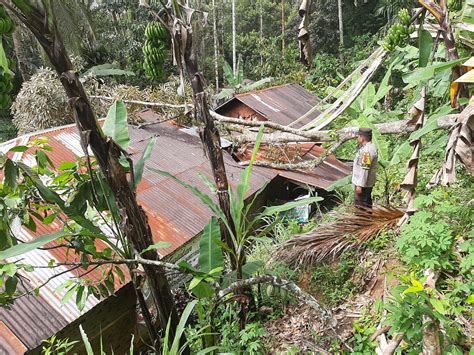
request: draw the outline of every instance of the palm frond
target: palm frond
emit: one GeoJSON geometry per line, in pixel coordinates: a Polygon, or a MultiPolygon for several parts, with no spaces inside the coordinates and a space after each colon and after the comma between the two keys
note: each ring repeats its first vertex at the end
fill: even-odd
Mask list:
{"type": "Polygon", "coordinates": [[[370,239],[376,237],[382,230],[395,227],[397,223],[404,213],[400,210],[394,207],[388,206],[378,206],[371,209],[358,209],[351,206],[348,212],[340,213],[334,216],[337,218],[332,222],[325,225],[316,227],[315,229],[305,234],[297,236],[283,244],[277,254],[275,258],[283,261],[292,266],[305,268],[321,262],[330,257],[334,257],[349,249],[362,249],[370,239]]]}

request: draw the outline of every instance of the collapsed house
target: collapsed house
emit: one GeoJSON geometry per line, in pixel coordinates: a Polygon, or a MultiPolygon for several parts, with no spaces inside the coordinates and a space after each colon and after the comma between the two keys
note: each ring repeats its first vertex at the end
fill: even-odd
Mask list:
{"type": "MultiPolygon", "coordinates": [[[[28,279],[22,287],[32,290],[57,274],[63,272],[44,286],[38,296],[23,297],[15,301],[11,309],[0,309],[0,354],[40,353],[42,341],[54,335],[59,338],[80,339],[79,327],[80,323],[94,345],[101,340],[114,348],[115,353],[126,353],[130,347],[131,334],[136,333],[137,316],[135,293],[129,281],[115,280],[115,295],[104,300],[90,296],[82,312],[78,310],[73,299],[63,302],[65,291],[57,292],[57,287],[69,279],[82,276],[80,271],[63,268],[55,269],[37,269],[27,275],[28,279]]],[[[153,235],[154,242],[165,241],[171,243],[171,247],[158,250],[160,257],[173,263],[184,259],[191,263],[197,259],[200,234],[212,215],[211,211],[190,191],[170,178],[146,169],[137,190],[137,200],[146,212],[153,235]]],[[[157,143],[146,166],[168,172],[185,182],[208,193],[208,187],[197,175],[202,174],[211,180],[213,175],[208,161],[204,154],[200,140],[195,131],[178,127],[168,122],[156,123],[162,121],[161,117],[151,111],[145,111],[140,114],[148,124],[142,128],[130,127],[131,141],[129,151],[133,160],[138,160],[151,137],[157,136],[157,143]]],[[[293,188],[310,187],[322,193],[327,186],[349,174],[351,168],[331,155],[323,164],[309,171],[290,171],[259,167],[253,167],[247,199],[265,185],[265,192],[260,195],[257,205],[262,206],[277,200],[287,200],[297,197],[293,188]]],[[[29,166],[35,165],[34,156],[28,152],[7,153],[14,146],[27,144],[38,137],[45,137],[53,150],[48,154],[55,166],[66,161],[73,161],[84,155],[76,126],[70,125],[19,137],[0,145],[0,151],[15,160],[21,160],[29,166]]],[[[36,265],[47,265],[51,259],[59,263],[75,261],[75,256],[63,247],[49,250],[36,250],[21,256],[24,262],[36,265]]],[[[248,152],[243,149],[238,155],[225,154],[224,158],[230,187],[235,188],[244,167],[237,161],[248,159],[248,152]]],[[[48,225],[39,224],[36,233],[22,227],[17,236],[20,241],[30,241],[39,236],[56,232],[61,227],[55,222],[48,225]]],[[[322,153],[323,149],[314,144],[304,144],[293,152],[303,159],[314,158],[322,153]]],[[[87,280],[101,282],[101,271],[87,273],[87,280]]]]}

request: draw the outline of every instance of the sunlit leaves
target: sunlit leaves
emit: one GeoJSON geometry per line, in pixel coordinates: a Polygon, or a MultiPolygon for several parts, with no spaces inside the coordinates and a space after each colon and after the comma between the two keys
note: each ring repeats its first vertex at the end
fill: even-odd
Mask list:
{"type": "Polygon", "coordinates": [[[105,134],[113,139],[120,147],[126,151],[128,149],[130,142],[127,119],[127,111],[125,105],[122,101],[116,101],[110,108],[107,115],[106,119],[102,128],[105,134]]]}

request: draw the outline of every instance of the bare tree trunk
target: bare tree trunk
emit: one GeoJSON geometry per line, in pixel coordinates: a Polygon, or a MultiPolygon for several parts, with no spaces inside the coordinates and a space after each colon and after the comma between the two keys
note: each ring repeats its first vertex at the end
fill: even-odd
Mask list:
{"type": "MultiPolygon", "coordinates": [[[[263,0],[261,0],[259,1],[260,5],[260,12],[259,16],[260,20],[260,45],[263,46],[263,0]]],[[[263,65],[263,56],[262,52],[264,51],[260,51],[260,65],[263,65]]]]}
{"type": "Polygon", "coordinates": [[[218,48],[217,25],[217,14],[215,0],[212,0],[213,16],[213,32],[214,54],[214,60],[215,80],[216,92],[218,92],[219,88],[219,68],[218,57],[219,53],[218,48]]]}
{"type": "Polygon", "coordinates": [[[284,0],[282,0],[281,3],[281,27],[282,45],[282,52],[284,52],[285,48],[285,41],[284,37],[285,31],[285,17],[284,4],[284,0]]]}
{"type": "Polygon", "coordinates": [[[340,57],[341,61],[342,59],[342,52],[341,50],[344,46],[344,35],[343,16],[343,5],[342,0],[338,0],[338,12],[339,32],[339,37],[340,57]]]}
{"type": "Polygon", "coordinates": [[[234,76],[236,75],[237,71],[237,64],[236,43],[236,22],[235,1],[237,0],[232,0],[232,46],[233,66],[233,72],[234,76]]]}
{"type": "MultiPolygon", "coordinates": [[[[182,23],[180,31],[171,31],[174,35],[175,49],[178,58],[182,57],[193,89],[194,113],[196,120],[203,125],[200,135],[206,153],[210,161],[213,174],[217,189],[217,195],[220,208],[224,213],[231,228],[235,234],[235,229],[232,216],[230,210],[230,198],[228,190],[229,188],[220,140],[220,135],[218,130],[215,125],[208,106],[206,93],[204,89],[204,80],[202,74],[199,69],[194,49],[192,28],[191,24],[183,25],[182,23]],[[181,51],[184,45],[184,52],[181,51]]],[[[229,230],[221,223],[221,240],[231,248],[233,244],[229,230]]],[[[235,257],[230,254],[232,268],[236,269],[237,265],[235,257]]]]}
{"type": "MultiPolygon", "coordinates": [[[[96,158],[101,170],[106,178],[117,202],[122,218],[122,226],[123,232],[131,243],[136,251],[141,251],[152,244],[152,233],[145,213],[137,202],[135,192],[129,184],[126,173],[119,160],[122,152],[115,142],[105,137],[97,122],[91,105],[77,74],[74,70],[57,28],[51,8],[40,8],[32,5],[28,0],[12,0],[16,8],[9,7],[15,14],[33,33],[44,50],[59,76],[70,102],[81,138],[81,143],[85,152],[89,146],[96,158]]],[[[158,312],[160,326],[164,329],[169,319],[171,323],[171,332],[174,333],[179,321],[170,287],[166,278],[163,268],[159,268],[143,265],[154,303],[158,312]]],[[[144,258],[152,260],[159,260],[156,252],[150,251],[144,254],[144,258]]],[[[8,7],[7,0],[0,0],[2,4],[8,7]]]]}
{"type": "Polygon", "coordinates": [[[16,30],[12,34],[13,45],[18,64],[18,68],[21,75],[23,81],[28,81],[30,78],[28,67],[28,60],[23,49],[23,44],[21,40],[21,28],[19,25],[16,30]]]}

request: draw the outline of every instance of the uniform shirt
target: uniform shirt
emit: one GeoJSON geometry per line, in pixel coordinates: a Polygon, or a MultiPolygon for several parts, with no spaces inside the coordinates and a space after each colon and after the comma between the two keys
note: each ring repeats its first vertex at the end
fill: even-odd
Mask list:
{"type": "Polygon", "coordinates": [[[361,146],[357,151],[354,162],[353,167],[352,183],[357,186],[364,187],[373,187],[375,183],[377,166],[378,155],[376,145],[372,142],[367,142],[366,144],[361,146]]]}

